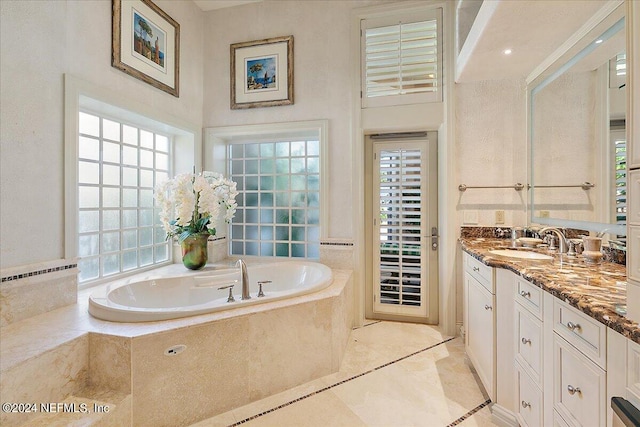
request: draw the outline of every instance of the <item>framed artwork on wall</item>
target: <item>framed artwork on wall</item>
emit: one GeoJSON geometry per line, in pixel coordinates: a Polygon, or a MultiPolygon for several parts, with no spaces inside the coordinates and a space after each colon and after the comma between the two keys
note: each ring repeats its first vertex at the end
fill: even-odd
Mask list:
{"type": "Polygon", "coordinates": [[[150,0],[112,0],[112,66],[157,88],[179,97],[179,79],[180,25],[150,0]]]}
{"type": "Polygon", "coordinates": [[[230,52],[231,64],[231,109],[241,109],[274,106],[290,105],[294,103],[293,86],[293,35],[281,37],[232,44],[230,52]]]}

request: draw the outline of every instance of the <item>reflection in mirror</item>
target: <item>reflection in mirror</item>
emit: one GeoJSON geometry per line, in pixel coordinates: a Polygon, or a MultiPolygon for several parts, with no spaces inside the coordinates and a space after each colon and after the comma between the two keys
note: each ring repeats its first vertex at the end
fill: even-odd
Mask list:
{"type": "Polygon", "coordinates": [[[531,85],[530,99],[531,177],[531,205],[533,222],[605,232],[618,238],[626,234],[626,143],[625,139],[626,97],[625,40],[624,17],[613,24],[608,23],[605,31],[597,27],[578,44],[581,50],[577,54],[570,52],[531,85]]]}

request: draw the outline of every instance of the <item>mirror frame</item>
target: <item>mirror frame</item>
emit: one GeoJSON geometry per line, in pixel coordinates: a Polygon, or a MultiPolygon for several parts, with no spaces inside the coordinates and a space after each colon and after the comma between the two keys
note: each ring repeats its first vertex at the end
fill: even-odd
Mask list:
{"type": "Polygon", "coordinates": [[[529,155],[528,174],[530,184],[529,205],[529,217],[530,223],[579,229],[619,235],[627,235],[626,225],[535,216],[533,162],[534,158],[533,133],[533,116],[534,112],[533,103],[534,95],[581,59],[585,55],[594,49],[594,41],[601,36],[614,34],[625,27],[626,9],[623,1],[614,1],[605,5],[571,37],[531,73],[527,79],[527,151],[529,155]]]}

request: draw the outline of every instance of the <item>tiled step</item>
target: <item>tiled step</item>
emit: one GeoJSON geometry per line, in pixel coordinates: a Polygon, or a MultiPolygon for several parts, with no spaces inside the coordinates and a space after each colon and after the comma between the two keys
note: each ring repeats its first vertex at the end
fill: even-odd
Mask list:
{"type": "Polygon", "coordinates": [[[110,392],[100,393],[105,397],[109,397],[109,400],[100,400],[92,398],[76,396],[70,396],[61,402],[39,405],[38,411],[42,413],[21,426],[22,427],[118,427],[131,425],[131,395],[118,395],[110,392]]]}

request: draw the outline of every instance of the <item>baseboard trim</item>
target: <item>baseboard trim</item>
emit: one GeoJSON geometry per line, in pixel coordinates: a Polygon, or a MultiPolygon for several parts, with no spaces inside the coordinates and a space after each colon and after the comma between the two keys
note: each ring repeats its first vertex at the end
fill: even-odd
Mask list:
{"type": "Polygon", "coordinates": [[[519,425],[515,414],[503,407],[495,403],[491,408],[492,416],[492,421],[496,424],[503,427],[518,427],[519,425]]]}

